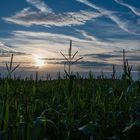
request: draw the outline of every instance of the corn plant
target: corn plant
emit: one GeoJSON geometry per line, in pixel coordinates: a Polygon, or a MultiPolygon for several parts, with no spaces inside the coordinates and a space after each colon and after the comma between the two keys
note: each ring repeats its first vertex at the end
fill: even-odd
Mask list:
{"type": "MultiPolygon", "coordinates": [[[[69,79],[67,80],[63,79],[55,80],[45,80],[47,81],[36,80],[37,86],[37,90],[34,89],[35,81],[30,79],[29,80],[13,79],[1,79],[0,86],[0,139],[3,140],[39,140],[37,139],[60,140],[66,139],[69,140],[80,140],[97,139],[95,140],[114,139],[135,140],[136,133],[132,134],[133,130],[137,129],[138,131],[134,131],[134,132],[139,132],[139,118],[140,110],[138,107],[140,102],[140,87],[139,82],[135,82],[130,86],[126,86],[124,80],[112,79],[108,80],[104,78],[105,79],[95,79],[91,74],[91,78],[86,80],[81,78],[73,80],[73,87],[71,89],[69,84],[72,84],[69,79]],[[71,92],[70,96],[67,95],[71,92]]],[[[138,134],[138,138],[140,137],[139,133],[138,134]]]]}
{"type": "Polygon", "coordinates": [[[13,59],[14,55],[12,53],[10,62],[9,67],[7,63],[6,62],[6,66],[8,73],[8,77],[11,78],[12,74],[20,65],[21,64],[19,64],[14,67],[13,66],[13,59]]]}
{"type": "Polygon", "coordinates": [[[65,55],[60,51],[61,55],[63,56],[65,60],[64,67],[64,71],[68,77],[69,76],[71,75],[71,66],[73,65],[80,60],[84,58],[83,57],[77,58],[79,59],[74,60],[75,56],[79,53],[78,52],[77,50],[72,56],[72,40],[70,40],[70,46],[68,52],[68,57],[65,55]],[[68,70],[66,70],[66,65],[68,65],[68,70]]]}
{"type": "Polygon", "coordinates": [[[112,75],[112,79],[116,79],[116,74],[115,65],[113,63],[113,70],[112,75]]]}
{"type": "Polygon", "coordinates": [[[138,68],[138,79],[140,82],[140,65],[138,68]]]}
{"type": "Polygon", "coordinates": [[[122,77],[124,80],[128,80],[131,81],[132,79],[131,73],[132,69],[132,66],[129,65],[128,59],[126,59],[125,52],[125,50],[123,50],[123,72],[124,70],[122,77]]]}
{"type": "Polygon", "coordinates": [[[65,60],[64,67],[64,71],[66,75],[66,79],[68,76],[69,79],[68,90],[68,94],[70,97],[72,92],[73,86],[73,82],[75,81],[73,81],[75,77],[75,75],[72,75],[71,68],[72,64],[73,65],[80,60],[84,58],[82,57],[81,57],[75,60],[74,59],[78,52],[77,50],[72,56],[72,40],[70,40],[70,46],[68,52],[68,59],[66,55],[64,55],[60,50],[61,55],[63,56],[65,60]],[[68,67],[68,72],[66,69],[66,64],[68,67]]]}

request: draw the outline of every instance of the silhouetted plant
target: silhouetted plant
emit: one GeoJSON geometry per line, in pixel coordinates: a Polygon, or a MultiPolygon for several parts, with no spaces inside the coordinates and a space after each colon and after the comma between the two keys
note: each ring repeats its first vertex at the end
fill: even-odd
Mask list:
{"type": "Polygon", "coordinates": [[[112,79],[116,79],[116,74],[115,65],[113,63],[113,68],[112,79]]]}
{"type": "Polygon", "coordinates": [[[36,72],[35,75],[35,80],[37,84],[38,78],[38,72],[36,72]]]}
{"type": "Polygon", "coordinates": [[[64,67],[64,71],[66,74],[66,79],[68,77],[69,78],[68,91],[68,95],[71,96],[72,91],[73,87],[73,83],[74,79],[76,76],[71,73],[71,66],[83,58],[84,57],[81,57],[75,60],[74,59],[78,52],[77,50],[72,56],[72,40],[70,40],[70,46],[68,52],[68,57],[67,59],[66,55],[64,55],[60,50],[60,52],[66,61],[65,60],[64,67]],[[66,65],[68,65],[68,72],[66,69],[66,65]]]}
{"type": "Polygon", "coordinates": [[[6,66],[8,73],[8,77],[11,78],[12,74],[20,65],[21,64],[19,64],[14,67],[13,66],[13,59],[14,55],[12,53],[10,62],[9,67],[7,63],[6,62],[6,66]]]}
{"type": "Polygon", "coordinates": [[[79,59],[74,60],[75,56],[79,53],[78,52],[77,50],[72,56],[72,40],[70,40],[70,46],[68,52],[68,58],[65,56],[67,55],[65,55],[60,51],[61,54],[64,58],[66,60],[64,64],[64,71],[68,77],[71,76],[71,66],[80,60],[84,58],[83,57],[77,58],[79,59]],[[68,72],[66,69],[66,65],[68,65],[68,72]]]}
{"type": "Polygon", "coordinates": [[[140,65],[138,68],[138,79],[140,82],[140,65]]]}
{"type": "Polygon", "coordinates": [[[132,66],[129,65],[128,60],[127,58],[126,60],[125,51],[124,49],[123,51],[123,72],[124,70],[122,77],[122,79],[131,81],[132,79],[131,73],[132,69],[132,66]]]}

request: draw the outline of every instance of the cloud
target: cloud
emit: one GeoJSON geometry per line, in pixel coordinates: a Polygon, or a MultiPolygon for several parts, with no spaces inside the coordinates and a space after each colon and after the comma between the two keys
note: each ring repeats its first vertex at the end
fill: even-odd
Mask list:
{"type": "Polygon", "coordinates": [[[48,70],[48,68],[56,71],[56,67],[61,67],[59,71],[63,71],[63,67],[64,61],[60,53],[60,51],[67,55],[68,53],[67,51],[69,47],[69,40],[73,40],[73,44],[72,51],[73,53],[78,50],[80,56],[76,56],[79,57],[83,56],[84,58],[82,62],[78,62],[76,66],[74,66],[74,70],[84,70],[84,71],[92,69],[93,66],[95,71],[96,68],[98,70],[96,71],[103,70],[107,70],[112,69],[112,64],[119,65],[119,67],[122,63],[122,49],[126,49],[126,54],[128,59],[131,60],[131,64],[136,65],[134,66],[139,66],[139,62],[134,60],[136,57],[139,58],[140,54],[138,50],[139,48],[139,39],[133,40],[135,39],[124,39],[116,39],[109,41],[103,41],[97,38],[91,34],[83,30],[79,30],[78,34],[80,34],[80,36],[67,35],[63,34],[47,32],[43,32],[23,31],[13,31],[11,35],[9,37],[5,38],[0,38],[1,41],[6,43],[7,46],[14,49],[19,52],[24,52],[27,54],[31,54],[30,59],[25,56],[21,56],[20,59],[22,60],[17,59],[20,57],[15,57],[15,60],[20,62],[22,61],[20,60],[30,62],[34,63],[32,64],[21,63],[23,68],[23,64],[28,70],[28,67],[35,66],[34,54],[39,59],[43,59],[41,60],[45,61],[46,66],[43,70],[48,70]],[[11,43],[13,47],[9,46],[11,43]]]}
{"type": "MultiPolygon", "coordinates": [[[[86,32],[88,31],[76,29],[76,31],[80,33],[80,35],[81,35],[85,38],[83,39],[90,41],[95,43],[93,44],[100,45],[100,48],[102,46],[106,48],[109,47],[110,47],[111,44],[108,42],[104,41],[104,39],[98,38],[94,35],[90,33],[86,32]]],[[[112,45],[112,47],[113,47],[113,46],[112,45]]]]}
{"type": "Polygon", "coordinates": [[[18,51],[11,46],[8,45],[2,42],[0,42],[0,57],[10,57],[12,53],[13,54],[17,56],[18,55],[29,55],[29,54],[22,52],[18,51]]]}
{"type": "Polygon", "coordinates": [[[30,8],[24,8],[24,9],[14,15],[10,17],[3,17],[3,21],[4,20],[8,22],[25,26],[37,25],[46,26],[60,26],[58,27],[65,26],[83,25],[86,23],[86,22],[94,18],[97,18],[101,16],[101,14],[97,12],[90,11],[86,11],[82,10],[78,12],[71,12],[57,13],[51,12],[51,9],[47,14],[47,11],[42,12],[42,10],[34,11],[30,8]]]}
{"type": "Polygon", "coordinates": [[[128,4],[123,2],[123,0],[114,0],[115,2],[130,9],[135,15],[140,16],[140,10],[139,9],[132,6],[128,4]]]}
{"type": "Polygon", "coordinates": [[[45,15],[40,12],[32,11],[29,10],[31,9],[25,9],[18,13],[14,16],[11,17],[7,17],[3,18],[5,21],[21,25],[28,26],[34,25],[51,26],[66,26],[79,25],[83,25],[88,21],[94,18],[96,18],[100,16],[100,14],[98,13],[93,12],[89,11],[71,12],[69,12],[62,14],[49,13],[48,15],[45,15]]]}
{"type": "MultiPolygon", "coordinates": [[[[113,49],[112,43],[102,42],[102,40],[100,45],[100,40],[94,41],[91,40],[86,38],[87,37],[81,37],[77,36],[75,37],[71,35],[59,34],[60,33],[42,32],[23,31],[13,31],[11,35],[7,38],[0,38],[2,41],[7,43],[8,44],[12,44],[18,51],[27,53],[28,54],[37,55],[39,59],[40,58],[47,58],[52,59],[54,58],[61,59],[62,57],[60,53],[60,51],[67,55],[67,51],[69,47],[69,40],[73,40],[73,44],[72,51],[73,53],[77,51],[79,51],[79,54],[83,55],[82,54],[94,52],[98,53],[99,52],[104,52],[108,51],[112,48],[113,49]]],[[[47,60],[47,62],[49,61],[53,61],[51,60],[47,60]]],[[[89,58],[84,58],[87,59],[89,58]]]]}
{"type": "Polygon", "coordinates": [[[47,60],[51,61],[62,60],[60,61],[64,60],[63,61],[66,59],[62,58],[38,58],[41,60],[47,60]]]}
{"type": "Polygon", "coordinates": [[[82,62],[78,62],[77,65],[79,65],[81,67],[97,67],[95,68],[99,67],[101,68],[104,67],[110,66],[113,65],[107,62],[102,62],[88,61],[80,61],[82,62]]]}
{"type": "MultiPolygon", "coordinates": [[[[60,50],[66,50],[64,49],[65,47],[63,46],[69,46],[69,40],[73,40],[74,51],[76,50],[77,52],[76,47],[78,50],[79,48],[82,53],[87,52],[93,51],[94,49],[94,52],[105,52],[111,49],[114,50],[119,49],[119,46],[114,46],[116,45],[111,42],[108,42],[98,39],[95,37],[91,35],[88,35],[88,33],[82,30],[78,30],[78,33],[80,36],[67,35],[63,34],[47,32],[41,32],[23,31],[13,31],[13,38],[16,42],[17,38],[19,40],[26,40],[27,42],[31,42],[31,44],[36,44],[35,46],[39,45],[41,47],[39,48],[43,48],[41,46],[47,45],[49,47],[44,47],[49,51],[54,52],[51,46],[56,46],[57,51],[54,51],[56,52],[58,51],[58,47],[60,52],[60,50]],[[92,38],[93,40],[90,39],[92,38]],[[47,41],[46,39],[47,37],[47,41]]],[[[21,44],[23,44],[22,42],[21,44]]],[[[25,42],[24,44],[26,44],[25,42]]],[[[30,46],[29,44],[28,46],[30,46]]],[[[20,44],[19,45],[20,47],[20,44]]]]}
{"type": "Polygon", "coordinates": [[[106,60],[104,59],[114,58],[118,57],[119,58],[123,56],[119,54],[112,54],[112,52],[107,52],[109,53],[104,54],[106,53],[98,54],[91,54],[93,53],[89,54],[85,54],[84,56],[88,56],[89,57],[101,59],[106,60]]]}
{"type": "Polygon", "coordinates": [[[46,14],[53,13],[53,10],[45,4],[45,2],[41,0],[26,0],[27,2],[31,4],[38,9],[43,13],[46,14]]]}
{"type": "Polygon", "coordinates": [[[16,52],[16,50],[11,47],[10,46],[5,44],[4,42],[0,42],[0,51],[3,52],[11,52],[9,51],[14,52],[16,52]]]}
{"type": "Polygon", "coordinates": [[[68,40],[71,40],[84,43],[84,42],[87,43],[85,42],[90,42],[92,41],[85,38],[86,39],[82,39],[78,37],[70,35],[61,34],[57,33],[46,32],[42,32],[26,31],[13,31],[12,34],[15,38],[17,37],[26,38],[35,39],[46,40],[46,37],[48,42],[49,40],[52,41],[57,42],[57,40],[59,44],[59,42],[61,43],[68,42],[68,40]]]}
{"type": "MultiPolygon", "coordinates": [[[[61,33],[42,32],[24,31],[13,31],[10,37],[8,38],[0,38],[3,42],[7,42],[7,44],[11,44],[19,51],[28,53],[33,54],[40,54],[44,55],[42,57],[54,58],[58,58],[55,56],[58,56],[60,51],[66,52],[69,46],[69,40],[73,40],[73,52],[77,51],[78,50],[81,55],[93,52],[98,53],[104,53],[112,51],[125,49],[128,50],[133,49],[131,48],[138,49],[139,47],[139,38],[137,39],[129,39],[125,38],[119,39],[113,39],[108,41],[104,41],[97,38],[91,34],[83,30],[78,30],[78,31],[76,36],[73,36],[74,32],[70,35],[66,35],[61,33]]],[[[60,54],[59,58],[61,56],[60,54]]]]}
{"type": "Polygon", "coordinates": [[[87,0],[76,0],[76,1],[84,4],[94,9],[95,9],[103,15],[101,16],[105,16],[109,18],[115,23],[123,30],[128,33],[136,35],[140,35],[140,33],[136,33],[138,32],[132,30],[131,28],[131,30],[129,29],[130,23],[127,21],[125,21],[121,19],[117,16],[114,14],[115,13],[111,11],[100,7],[92,3],[87,0]]]}
{"type": "MultiPolygon", "coordinates": [[[[138,25],[140,22],[139,20],[135,19],[133,13],[114,12],[98,6],[85,0],[76,0],[88,5],[87,10],[80,10],[80,5],[76,10],[73,6],[74,12],[66,11],[62,13],[54,13],[57,9],[53,11],[43,0],[26,0],[30,7],[25,8],[21,11],[17,12],[11,17],[4,17],[3,19],[8,22],[25,26],[40,25],[44,27],[38,28],[34,27],[28,28],[23,28],[26,30],[19,30],[11,31],[8,36],[0,37],[1,42],[0,48],[1,52],[0,57],[10,56],[12,52],[13,53],[18,56],[15,57],[16,62],[27,61],[27,63],[21,63],[27,68],[31,67],[34,69],[36,61],[34,56],[37,56],[37,59],[42,59],[45,63],[45,71],[49,69],[54,70],[58,69],[60,63],[60,66],[63,71],[63,66],[64,60],[61,55],[60,51],[67,55],[69,46],[69,40],[72,40],[73,42],[72,52],[79,51],[79,55],[84,57],[83,61],[77,63],[77,70],[87,70],[93,67],[98,70],[100,66],[102,69],[108,67],[112,68],[111,66],[112,64],[121,65],[122,57],[122,49],[131,50],[133,47],[135,51],[131,53],[127,53],[127,58],[131,60],[135,65],[139,65],[139,62],[134,60],[139,60],[140,55],[137,50],[139,48],[140,40],[139,36],[135,36],[140,33],[140,29],[137,25],[135,28],[133,23],[137,20],[138,25]],[[129,13],[132,17],[127,18],[129,13]],[[53,27],[51,28],[43,28],[45,27],[53,27]],[[25,56],[29,54],[32,56],[25,56]],[[50,65],[52,64],[59,64],[57,65],[50,65]],[[80,25],[86,25],[84,26],[78,26],[80,25]],[[132,21],[129,19],[134,19],[132,21]],[[105,18],[109,18],[109,20],[105,18]],[[41,31],[38,30],[41,29],[41,31]]],[[[1,61],[6,62],[10,58],[2,58],[1,61]]]]}
{"type": "MultiPolygon", "coordinates": [[[[109,63],[111,62],[112,64],[116,64],[115,63],[119,65],[120,64],[122,64],[123,58],[123,53],[122,49],[121,51],[116,50],[118,51],[114,51],[105,53],[97,53],[99,54],[91,53],[83,55],[83,57],[86,57],[100,60],[101,61],[105,61],[103,62],[109,63]]],[[[139,59],[140,61],[140,51],[139,49],[135,50],[131,49],[132,50],[126,50],[126,59],[127,59],[130,61],[128,62],[136,66],[140,64],[139,59]]]]}
{"type": "MultiPolygon", "coordinates": [[[[103,62],[87,61],[79,61],[74,65],[77,65],[81,67],[92,67],[90,66],[94,67],[93,66],[99,67],[110,66],[111,64],[103,62]]],[[[64,65],[65,61],[57,61],[53,62],[48,62],[48,64],[55,64],[64,65]]]]}
{"type": "Polygon", "coordinates": [[[77,29],[75,30],[80,33],[82,35],[87,39],[93,41],[97,41],[97,38],[92,35],[89,35],[86,31],[77,29]]]}

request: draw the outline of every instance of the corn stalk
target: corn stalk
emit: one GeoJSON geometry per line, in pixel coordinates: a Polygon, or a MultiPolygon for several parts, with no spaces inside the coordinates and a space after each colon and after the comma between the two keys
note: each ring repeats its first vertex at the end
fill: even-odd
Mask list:
{"type": "Polygon", "coordinates": [[[112,75],[112,79],[116,79],[116,74],[115,65],[113,63],[113,70],[112,75]]]}
{"type": "Polygon", "coordinates": [[[127,58],[126,60],[125,51],[124,49],[123,52],[123,70],[124,72],[122,78],[125,80],[130,80],[128,81],[132,80],[131,74],[132,68],[133,67],[129,65],[128,60],[127,58]]]}
{"type": "Polygon", "coordinates": [[[81,57],[75,60],[75,58],[74,60],[75,56],[79,53],[78,52],[77,50],[72,56],[72,40],[70,40],[70,46],[68,52],[68,57],[65,55],[60,51],[61,55],[63,56],[65,60],[64,67],[64,71],[68,77],[71,76],[71,66],[78,62],[80,60],[84,58],[82,57],[81,57]],[[68,70],[66,70],[66,66],[68,66],[68,70]]]}
{"type": "Polygon", "coordinates": [[[10,62],[9,67],[7,63],[6,62],[6,66],[8,73],[8,77],[11,78],[12,74],[20,65],[21,64],[19,64],[14,67],[13,66],[13,57],[14,55],[12,53],[10,62]]]}

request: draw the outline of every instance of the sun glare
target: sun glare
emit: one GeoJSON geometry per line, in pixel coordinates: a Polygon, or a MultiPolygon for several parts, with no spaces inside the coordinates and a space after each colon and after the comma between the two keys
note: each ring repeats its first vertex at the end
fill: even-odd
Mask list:
{"type": "Polygon", "coordinates": [[[36,56],[35,59],[35,66],[41,68],[45,66],[45,64],[44,59],[43,61],[40,57],[36,56]]]}

